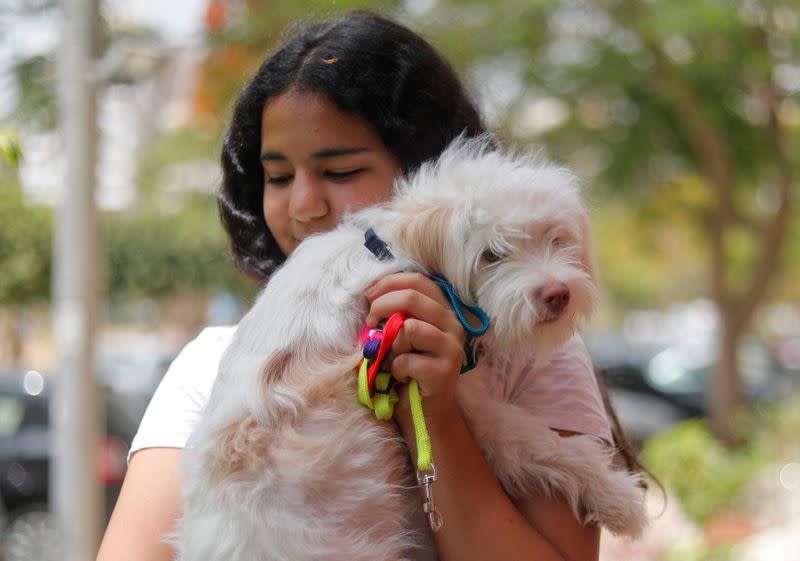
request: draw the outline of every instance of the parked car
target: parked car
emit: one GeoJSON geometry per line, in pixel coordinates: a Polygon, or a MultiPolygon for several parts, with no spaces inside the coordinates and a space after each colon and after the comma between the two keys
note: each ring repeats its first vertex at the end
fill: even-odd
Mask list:
{"type": "MultiPolygon", "coordinates": [[[[0,559],[11,561],[27,559],[41,559],[49,541],[55,539],[53,520],[48,511],[50,457],[52,449],[50,423],[50,400],[53,380],[34,371],[24,372],[14,371],[0,373],[0,514],[4,514],[1,523],[0,559]]],[[[126,457],[130,444],[138,426],[139,419],[133,417],[117,395],[104,390],[103,395],[106,423],[98,456],[97,473],[104,490],[106,520],[110,514],[118,496],[127,466],[126,457]]]]}
{"type": "Polygon", "coordinates": [[[586,342],[595,369],[600,377],[605,381],[611,401],[621,425],[629,439],[639,446],[651,436],[679,422],[702,414],[698,409],[676,401],[665,395],[649,384],[646,374],[648,363],[661,349],[657,347],[647,347],[634,344],[618,335],[587,337],[586,342]]]}
{"type": "MultiPolygon", "coordinates": [[[[684,419],[706,416],[708,385],[717,354],[713,340],[700,338],[664,347],[639,345],[618,335],[588,337],[586,342],[596,370],[605,380],[609,390],[609,396],[623,427],[634,442],[640,443],[656,433],[684,419]]],[[[766,347],[759,339],[750,337],[743,340],[739,349],[738,358],[744,396],[750,402],[770,401],[788,393],[792,380],[783,374],[766,347]]]]}

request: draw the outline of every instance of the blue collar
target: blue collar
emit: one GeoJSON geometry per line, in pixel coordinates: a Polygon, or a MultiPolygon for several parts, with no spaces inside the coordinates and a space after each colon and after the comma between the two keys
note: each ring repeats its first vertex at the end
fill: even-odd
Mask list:
{"type": "Polygon", "coordinates": [[[365,240],[364,245],[379,261],[386,262],[395,259],[388,246],[377,234],[371,227],[365,233],[365,240]]]}

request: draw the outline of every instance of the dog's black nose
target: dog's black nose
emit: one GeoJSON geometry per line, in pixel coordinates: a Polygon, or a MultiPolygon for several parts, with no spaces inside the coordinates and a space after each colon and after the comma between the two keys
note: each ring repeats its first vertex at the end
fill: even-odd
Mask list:
{"type": "Polygon", "coordinates": [[[566,284],[562,283],[555,283],[543,286],[540,290],[538,296],[546,308],[548,316],[546,319],[551,320],[557,319],[562,314],[569,303],[570,299],[570,291],[566,284]]]}

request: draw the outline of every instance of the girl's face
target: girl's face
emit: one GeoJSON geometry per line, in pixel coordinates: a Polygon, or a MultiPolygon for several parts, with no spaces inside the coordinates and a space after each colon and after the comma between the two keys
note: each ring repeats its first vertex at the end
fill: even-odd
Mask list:
{"type": "Polygon", "coordinates": [[[401,165],[368,124],[356,117],[342,112],[323,95],[290,91],[266,102],[262,116],[261,157],[264,173],[263,211],[266,222],[278,245],[285,255],[289,255],[303,239],[311,234],[330,230],[337,225],[346,211],[352,211],[384,201],[390,197],[394,180],[401,172],[401,165]]]}

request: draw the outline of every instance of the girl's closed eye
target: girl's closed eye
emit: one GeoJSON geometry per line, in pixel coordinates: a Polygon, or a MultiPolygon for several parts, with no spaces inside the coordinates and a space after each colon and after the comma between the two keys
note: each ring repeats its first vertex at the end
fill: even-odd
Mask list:
{"type": "Polygon", "coordinates": [[[293,179],[293,175],[289,174],[285,174],[281,175],[276,175],[272,176],[268,175],[265,175],[265,184],[275,186],[283,186],[288,184],[293,179]]]}
{"type": "Polygon", "coordinates": [[[329,170],[325,171],[325,176],[330,179],[334,181],[345,181],[358,175],[367,169],[362,167],[358,167],[356,168],[341,170],[329,170]]]}
{"type": "MultiPolygon", "coordinates": [[[[329,170],[324,172],[324,176],[330,180],[336,182],[344,182],[366,171],[366,168],[352,168],[354,169],[342,170],[329,170]]],[[[283,186],[287,185],[293,180],[294,176],[293,174],[277,174],[273,175],[265,174],[265,184],[273,186],[283,186]]]]}

